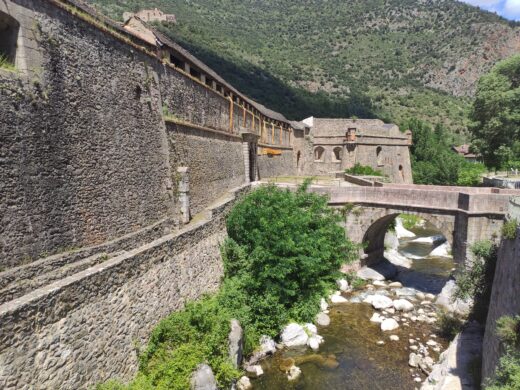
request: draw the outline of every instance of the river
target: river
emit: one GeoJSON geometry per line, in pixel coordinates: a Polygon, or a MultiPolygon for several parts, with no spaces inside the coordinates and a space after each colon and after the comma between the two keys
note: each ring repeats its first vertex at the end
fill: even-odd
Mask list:
{"type": "MultiPolygon", "coordinates": [[[[329,390],[342,389],[362,390],[371,389],[414,389],[420,387],[419,381],[423,381],[426,375],[418,369],[411,369],[408,364],[411,345],[425,345],[428,340],[436,340],[439,349],[444,349],[448,343],[435,333],[435,324],[410,320],[406,314],[400,317],[400,328],[390,332],[382,332],[379,323],[369,322],[375,311],[369,303],[348,303],[331,305],[329,315],[332,321],[328,327],[318,327],[318,333],[325,338],[317,353],[306,347],[279,350],[274,356],[263,361],[264,375],[252,381],[254,389],[297,389],[306,390],[325,389],[329,390]],[[288,381],[286,374],[281,369],[290,357],[294,362],[303,373],[295,381],[288,381]],[[400,341],[389,341],[389,335],[397,335],[400,341]],[[383,341],[385,345],[377,345],[378,341],[383,341]]],[[[428,224],[412,230],[418,237],[400,240],[398,252],[412,259],[412,266],[408,279],[428,284],[419,289],[426,292],[438,291],[449,275],[453,265],[452,259],[444,257],[432,257],[428,256],[432,249],[432,244],[412,242],[417,238],[434,236],[440,234],[435,228],[428,224]]],[[[396,292],[402,293],[406,289],[376,288],[368,292],[364,289],[342,294],[350,300],[361,300],[368,294],[378,291],[397,300],[396,292]]],[[[407,298],[414,303],[415,307],[431,312],[436,311],[433,305],[422,306],[418,300],[412,296],[407,298]]],[[[440,352],[429,349],[430,356],[436,361],[440,352]]]]}

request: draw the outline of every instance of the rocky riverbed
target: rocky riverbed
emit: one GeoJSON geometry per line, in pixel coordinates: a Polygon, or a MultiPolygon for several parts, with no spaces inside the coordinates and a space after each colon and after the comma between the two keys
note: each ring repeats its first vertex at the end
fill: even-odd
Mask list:
{"type": "Polygon", "coordinates": [[[290,324],[281,335],[281,342],[273,356],[260,362],[263,374],[251,380],[254,389],[344,389],[416,389],[421,387],[439,359],[439,355],[447,348],[449,343],[439,333],[437,324],[442,303],[451,304],[445,295],[450,294],[453,282],[448,282],[453,263],[449,255],[450,248],[437,238],[438,233],[428,227],[417,228],[421,235],[411,232],[405,237],[391,238],[386,256],[392,260],[381,269],[361,270],[359,275],[370,279],[363,288],[353,289],[344,281],[338,281],[338,290],[322,303],[321,311],[316,320],[317,326],[290,324]]]}

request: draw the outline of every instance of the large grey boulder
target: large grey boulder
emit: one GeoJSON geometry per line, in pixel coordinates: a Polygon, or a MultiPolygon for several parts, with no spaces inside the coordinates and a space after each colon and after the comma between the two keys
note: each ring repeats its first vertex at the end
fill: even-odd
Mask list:
{"type": "Polygon", "coordinates": [[[230,324],[231,328],[228,338],[229,356],[235,368],[237,368],[241,365],[242,361],[243,353],[243,330],[238,320],[233,319],[230,324]]]}
{"type": "Polygon", "coordinates": [[[472,305],[473,304],[471,300],[465,301],[458,298],[455,300],[454,296],[456,289],[456,285],[455,280],[449,280],[445,285],[435,301],[436,304],[442,307],[450,313],[456,314],[464,317],[469,315],[472,305]]]}
{"type": "Polygon", "coordinates": [[[218,389],[216,380],[212,370],[207,364],[200,364],[192,375],[190,383],[191,390],[216,390],[218,389]]]}
{"type": "Polygon", "coordinates": [[[282,332],[281,336],[281,340],[284,345],[288,347],[302,346],[307,344],[309,337],[303,326],[296,323],[291,323],[286,326],[282,332]]]}
{"type": "Polygon", "coordinates": [[[383,259],[376,264],[368,266],[364,266],[357,272],[357,276],[363,279],[368,280],[379,280],[392,279],[396,276],[398,271],[396,266],[391,263],[385,259],[383,259]]]}

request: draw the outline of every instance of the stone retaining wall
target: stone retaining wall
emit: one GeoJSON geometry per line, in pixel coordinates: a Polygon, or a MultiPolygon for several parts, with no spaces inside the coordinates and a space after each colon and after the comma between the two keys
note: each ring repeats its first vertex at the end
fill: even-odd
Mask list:
{"type": "Polygon", "coordinates": [[[518,230],[515,240],[503,240],[498,253],[498,257],[486,325],[486,330],[484,338],[483,353],[482,378],[484,380],[493,376],[500,357],[504,351],[504,347],[496,335],[496,321],[503,316],[514,316],[520,314],[520,296],[519,292],[520,280],[520,230],[518,230]]]}
{"type": "Polygon", "coordinates": [[[295,166],[293,150],[287,149],[281,149],[281,155],[261,155],[257,156],[258,169],[259,173],[260,179],[265,178],[279,176],[291,176],[295,175],[295,171],[294,166],[295,166]]]}
{"type": "MultiPolygon", "coordinates": [[[[161,319],[184,306],[185,302],[217,289],[223,272],[219,247],[225,236],[224,216],[236,200],[235,196],[207,211],[211,219],[190,225],[178,233],[168,235],[30,293],[21,298],[0,306],[0,389],[44,388],[53,389],[82,389],[113,377],[129,381],[137,369],[136,346],[145,344],[154,325],[161,319]]],[[[238,196],[249,187],[243,187],[235,192],[238,196]]]]}

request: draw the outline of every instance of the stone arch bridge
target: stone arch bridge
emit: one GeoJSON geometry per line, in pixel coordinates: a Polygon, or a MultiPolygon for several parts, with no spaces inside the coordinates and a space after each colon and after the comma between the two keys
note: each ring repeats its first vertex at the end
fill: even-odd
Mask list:
{"type": "Polygon", "coordinates": [[[508,209],[509,199],[512,195],[518,195],[520,191],[482,188],[406,185],[385,185],[381,187],[334,187],[312,186],[310,190],[317,193],[327,194],[330,198],[329,202],[331,206],[340,208],[350,204],[354,206],[345,215],[345,227],[347,236],[356,243],[363,243],[363,265],[373,264],[383,259],[384,247],[384,237],[391,222],[401,213],[417,215],[431,222],[441,231],[452,246],[453,259],[456,263],[462,265],[471,257],[470,248],[472,244],[480,240],[498,238],[508,209]]]}

